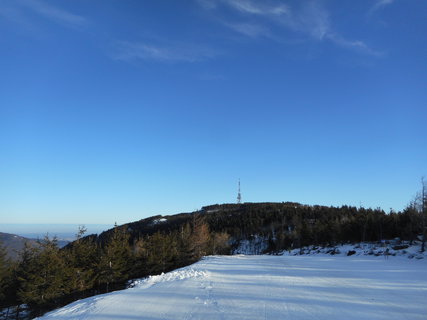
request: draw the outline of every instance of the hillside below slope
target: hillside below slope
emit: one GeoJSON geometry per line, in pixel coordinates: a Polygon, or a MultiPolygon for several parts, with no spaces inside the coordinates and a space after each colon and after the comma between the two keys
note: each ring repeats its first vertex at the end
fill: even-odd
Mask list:
{"type": "Polygon", "coordinates": [[[0,232],[0,243],[6,250],[6,254],[8,259],[17,260],[19,256],[19,252],[24,248],[25,244],[26,243],[27,243],[33,246],[37,246],[37,242],[33,239],[29,239],[15,234],[11,234],[2,232],[0,232]]]}
{"type": "Polygon", "coordinates": [[[142,319],[158,320],[177,319],[305,319],[327,320],[340,319],[397,319],[425,319],[425,302],[427,298],[427,260],[408,259],[403,257],[393,257],[389,259],[373,256],[354,256],[350,257],[336,256],[240,256],[212,256],[190,266],[168,273],[134,282],[132,288],[81,300],[47,314],[39,319],[94,319],[98,320],[117,319],[129,320],[142,319]]]}

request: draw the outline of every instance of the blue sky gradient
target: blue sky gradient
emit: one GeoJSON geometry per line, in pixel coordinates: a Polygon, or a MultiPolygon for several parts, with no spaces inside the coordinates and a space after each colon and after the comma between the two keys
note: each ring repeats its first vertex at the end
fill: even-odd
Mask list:
{"type": "Polygon", "coordinates": [[[41,223],[106,224],[131,222],[151,215],[193,211],[210,204],[236,202],[237,182],[241,178],[243,201],[295,201],[308,204],[380,207],[387,211],[403,209],[420,188],[420,178],[427,173],[427,81],[426,0],[351,0],[290,1],[218,0],[161,1],[75,0],[4,0],[0,4],[0,213],[2,223],[41,223]]]}

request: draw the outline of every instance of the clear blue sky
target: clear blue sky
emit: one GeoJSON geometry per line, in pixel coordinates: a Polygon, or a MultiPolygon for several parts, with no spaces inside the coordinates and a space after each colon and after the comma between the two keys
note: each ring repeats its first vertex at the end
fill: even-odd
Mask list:
{"type": "Polygon", "coordinates": [[[199,0],[177,1],[107,0],[1,0],[0,8],[0,218],[2,223],[124,223],[153,215],[193,211],[204,205],[236,202],[237,182],[241,178],[243,201],[295,201],[303,203],[340,206],[344,204],[402,210],[419,189],[421,176],[427,175],[427,2],[423,0],[325,0],[311,1],[199,0]]]}

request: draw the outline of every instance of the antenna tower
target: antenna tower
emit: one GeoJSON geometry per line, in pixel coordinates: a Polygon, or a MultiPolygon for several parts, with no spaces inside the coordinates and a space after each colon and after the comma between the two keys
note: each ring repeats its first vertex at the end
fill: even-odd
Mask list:
{"type": "Polygon", "coordinates": [[[237,203],[240,204],[241,202],[241,198],[242,200],[241,196],[240,181],[240,180],[239,178],[238,184],[238,188],[237,203]]]}

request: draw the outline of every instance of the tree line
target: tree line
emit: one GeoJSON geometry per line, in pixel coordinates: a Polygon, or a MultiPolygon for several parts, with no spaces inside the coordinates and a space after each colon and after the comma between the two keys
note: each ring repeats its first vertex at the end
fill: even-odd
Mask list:
{"type": "Polygon", "coordinates": [[[78,231],[75,241],[64,248],[59,249],[55,238],[46,237],[38,242],[37,246],[26,245],[20,254],[20,259],[16,262],[7,261],[4,248],[0,248],[0,307],[7,311],[9,306],[26,305],[31,312],[31,316],[53,309],[80,298],[125,288],[128,280],[169,271],[195,262],[205,255],[218,254],[229,254],[243,241],[257,236],[268,240],[268,246],[264,253],[273,253],[309,245],[333,245],[346,242],[369,242],[398,237],[413,242],[425,229],[425,217],[422,213],[427,199],[423,193],[422,201],[414,201],[401,212],[392,212],[386,213],[380,209],[369,209],[346,206],[339,207],[311,206],[291,202],[277,203],[254,203],[215,205],[206,207],[192,214],[181,214],[164,217],[153,217],[115,227],[99,235],[85,235],[86,230],[82,226],[78,231]]]}
{"type": "Polygon", "coordinates": [[[266,203],[264,204],[243,204],[238,207],[232,206],[223,207],[218,206],[216,210],[210,207],[209,211],[216,211],[207,215],[207,220],[214,231],[226,232],[231,235],[236,245],[242,240],[254,238],[254,236],[261,237],[268,240],[268,247],[265,253],[271,253],[311,245],[318,245],[333,246],[341,243],[352,242],[371,242],[398,237],[410,241],[416,240],[418,235],[422,235],[422,226],[423,216],[417,208],[411,205],[406,208],[401,212],[392,212],[386,213],[381,209],[368,209],[349,206],[336,207],[310,206],[293,203],[266,203]]]}

